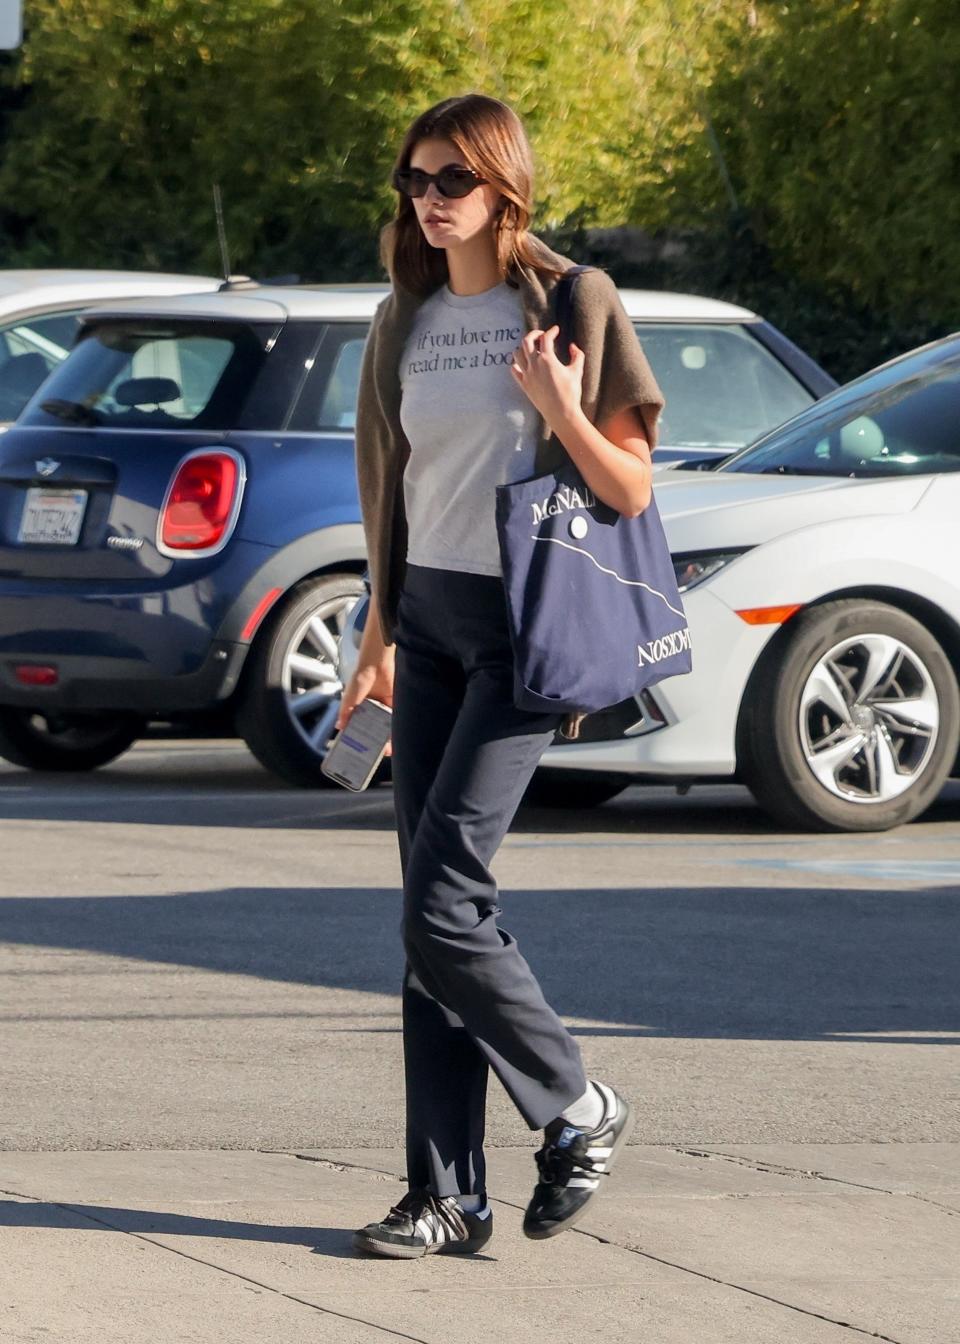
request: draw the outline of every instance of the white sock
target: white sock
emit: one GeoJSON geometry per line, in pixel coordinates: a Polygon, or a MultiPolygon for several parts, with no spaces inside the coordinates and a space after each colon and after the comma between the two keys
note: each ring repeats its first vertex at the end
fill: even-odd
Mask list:
{"type": "Polygon", "coordinates": [[[487,1217],[490,1211],[483,1196],[476,1194],[468,1195],[458,1194],[454,1196],[462,1210],[483,1218],[487,1217]]]}
{"type": "Polygon", "coordinates": [[[561,1117],[574,1127],[583,1131],[592,1130],[600,1124],[606,1111],[603,1095],[593,1083],[588,1081],[587,1089],[582,1096],[561,1112],[561,1117]]]}

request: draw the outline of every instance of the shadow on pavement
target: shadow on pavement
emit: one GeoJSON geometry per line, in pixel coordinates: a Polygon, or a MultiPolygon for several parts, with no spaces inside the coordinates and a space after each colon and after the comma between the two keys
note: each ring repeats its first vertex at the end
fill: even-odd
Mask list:
{"type": "MultiPolygon", "coordinates": [[[[301,789],[286,785],[257,766],[239,747],[218,755],[223,764],[206,762],[194,747],[159,762],[152,751],[134,767],[123,762],[91,774],[69,775],[16,770],[0,766],[0,820],[85,820],[134,825],[381,832],[394,830],[393,799],[389,783],[356,795],[337,788],[301,789]]],[[[635,784],[604,805],[568,809],[522,806],[510,834],[578,834],[648,836],[714,835],[722,839],[747,836],[783,839],[782,828],[762,812],[745,788],[725,781],[697,784],[682,798],[666,783],[635,784]]],[[[923,823],[948,825],[960,819],[960,781],[951,781],[921,819],[923,823]]],[[[812,832],[797,832],[786,842],[807,845],[823,838],[812,832]]],[[[895,834],[910,835],[909,826],[895,834]]]]}
{"type": "MultiPolygon", "coordinates": [[[[960,968],[956,940],[958,888],[862,889],[745,886],[736,888],[525,890],[504,891],[502,923],[517,936],[550,1001],[562,1014],[582,1020],[581,1034],[772,1039],[857,1039],[934,1040],[939,1033],[960,1032],[960,968]]],[[[400,982],[399,892],[375,888],[246,888],[163,895],[0,899],[0,940],[15,945],[77,950],[283,982],[393,994],[400,982]]],[[[138,1003],[134,1000],[109,1007],[101,1020],[139,1020],[138,1003]]],[[[43,1021],[44,1016],[7,1012],[0,1021],[43,1021]]],[[[69,962],[45,973],[55,975],[75,973],[69,962]]]]}
{"type": "Polygon", "coordinates": [[[63,1213],[88,1221],[90,1231],[120,1231],[127,1234],[198,1237],[309,1247],[315,1253],[334,1258],[359,1258],[351,1243],[353,1228],[286,1226],[231,1221],[151,1210],[130,1209],[99,1204],[0,1201],[0,1227],[32,1228],[54,1230],[63,1226],[63,1213]]]}

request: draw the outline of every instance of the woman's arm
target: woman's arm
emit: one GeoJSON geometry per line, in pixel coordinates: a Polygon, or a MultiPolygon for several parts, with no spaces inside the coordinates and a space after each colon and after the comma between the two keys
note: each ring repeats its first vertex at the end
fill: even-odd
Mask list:
{"type": "Polygon", "coordinates": [[[575,411],[547,423],[561,442],[586,483],[598,498],[627,517],[636,517],[648,507],[652,496],[652,461],[642,419],[636,408],[629,407],[616,414],[600,428],[593,426],[578,405],[575,411]]]}
{"type": "Polygon", "coordinates": [[[591,490],[608,505],[627,517],[636,517],[649,505],[652,494],[652,463],[643,420],[636,407],[627,407],[617,412],[600,427],[592,425],[581,408],[581,393],[584,353],[571,343],[571,362],[565,366],[557,359],[554,344],[559,328],[555,326],[545,332],[537,330],[527,333],[515,354],[511,372],[542,415],[551,431],[556,434],[591,490]]]}
{"type": "Polygon", "coordinates": [[[359,649],[357,668],[342,692],[336,727],[342,729],[360,703],[369,696],[393,707],[394,647],[385,643],[376,593],[385,573],[384,529],[389,519],[388,493],[392,479],[385,465],[385,445],[389,443],[391,430],[382,406],[377,383],[378,334],[392,298],[390,294],[377,308],[364,347],[358,396],[355,439],[358,487],[373,589],[368,601],[367,616],[359,649]]]}
{"type": "MultiPolygon", "coordinates": [[[[338,730],[343,728],[359,704],[369,696],[391,707],[393,703],[394,665],[395,646],[385,644],[379,616],[378,604],[371,595],[368,605],[367,618],[360,645],[357,668],[344,689],[335,726],[338,730]]],[[[389,744],[386,755],[391,753],[389,744]]]]}

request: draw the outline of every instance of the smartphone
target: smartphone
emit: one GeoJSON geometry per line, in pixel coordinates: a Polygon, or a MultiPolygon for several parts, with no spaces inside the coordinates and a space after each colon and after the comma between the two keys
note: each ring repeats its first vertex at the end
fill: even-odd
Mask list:
{"type": "Polygon", "coordinates": [[[321,765],[322,772],[331,779],[352,791],[361,791],[368,787],[382,759],[391,735],[392,713],[389,707],[374,699],[365,699],[357,706],[346,725],[334,738],[321,765]]]}

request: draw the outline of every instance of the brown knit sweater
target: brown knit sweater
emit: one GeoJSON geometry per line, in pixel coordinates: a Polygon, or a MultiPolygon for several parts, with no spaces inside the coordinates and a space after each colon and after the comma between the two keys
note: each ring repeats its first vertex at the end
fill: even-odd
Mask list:
{"type": "MultiPolygon", "coordinates": [[[[398,366],[414,315],[423,299],[395,285],[390,295],[377,308],[365,349],[360,379],[356,431],[356,455],[358,483],[374,598],[377,602],[385,640],[391,643],[406,557],[407,536],[402,480],[410,449],[400,421],[401,386],[398,366]]],[[[586,416],[594,425],[603,425],[614,413],[635,405],[642,413],[651,450],[655,447],[658,417],[663,405],[662,396],[610,277],[599,270],[583,273],[574,290],[573,340],[585,353],[582,404],[586,416]]],[[[556,281],[525,268],[517,278],[527,330],[549,328],[553,323],[553,297],[556,281]]],[[[567,459],[564,447],[541,421],[536,458],[537,474],[559,468],[567,459]]],[[[545,260],[563,270],[574,264],[533,239],[545,260]]],[[[450,432],[456,434],[456,420],[452,414],[450,432]]]]}

